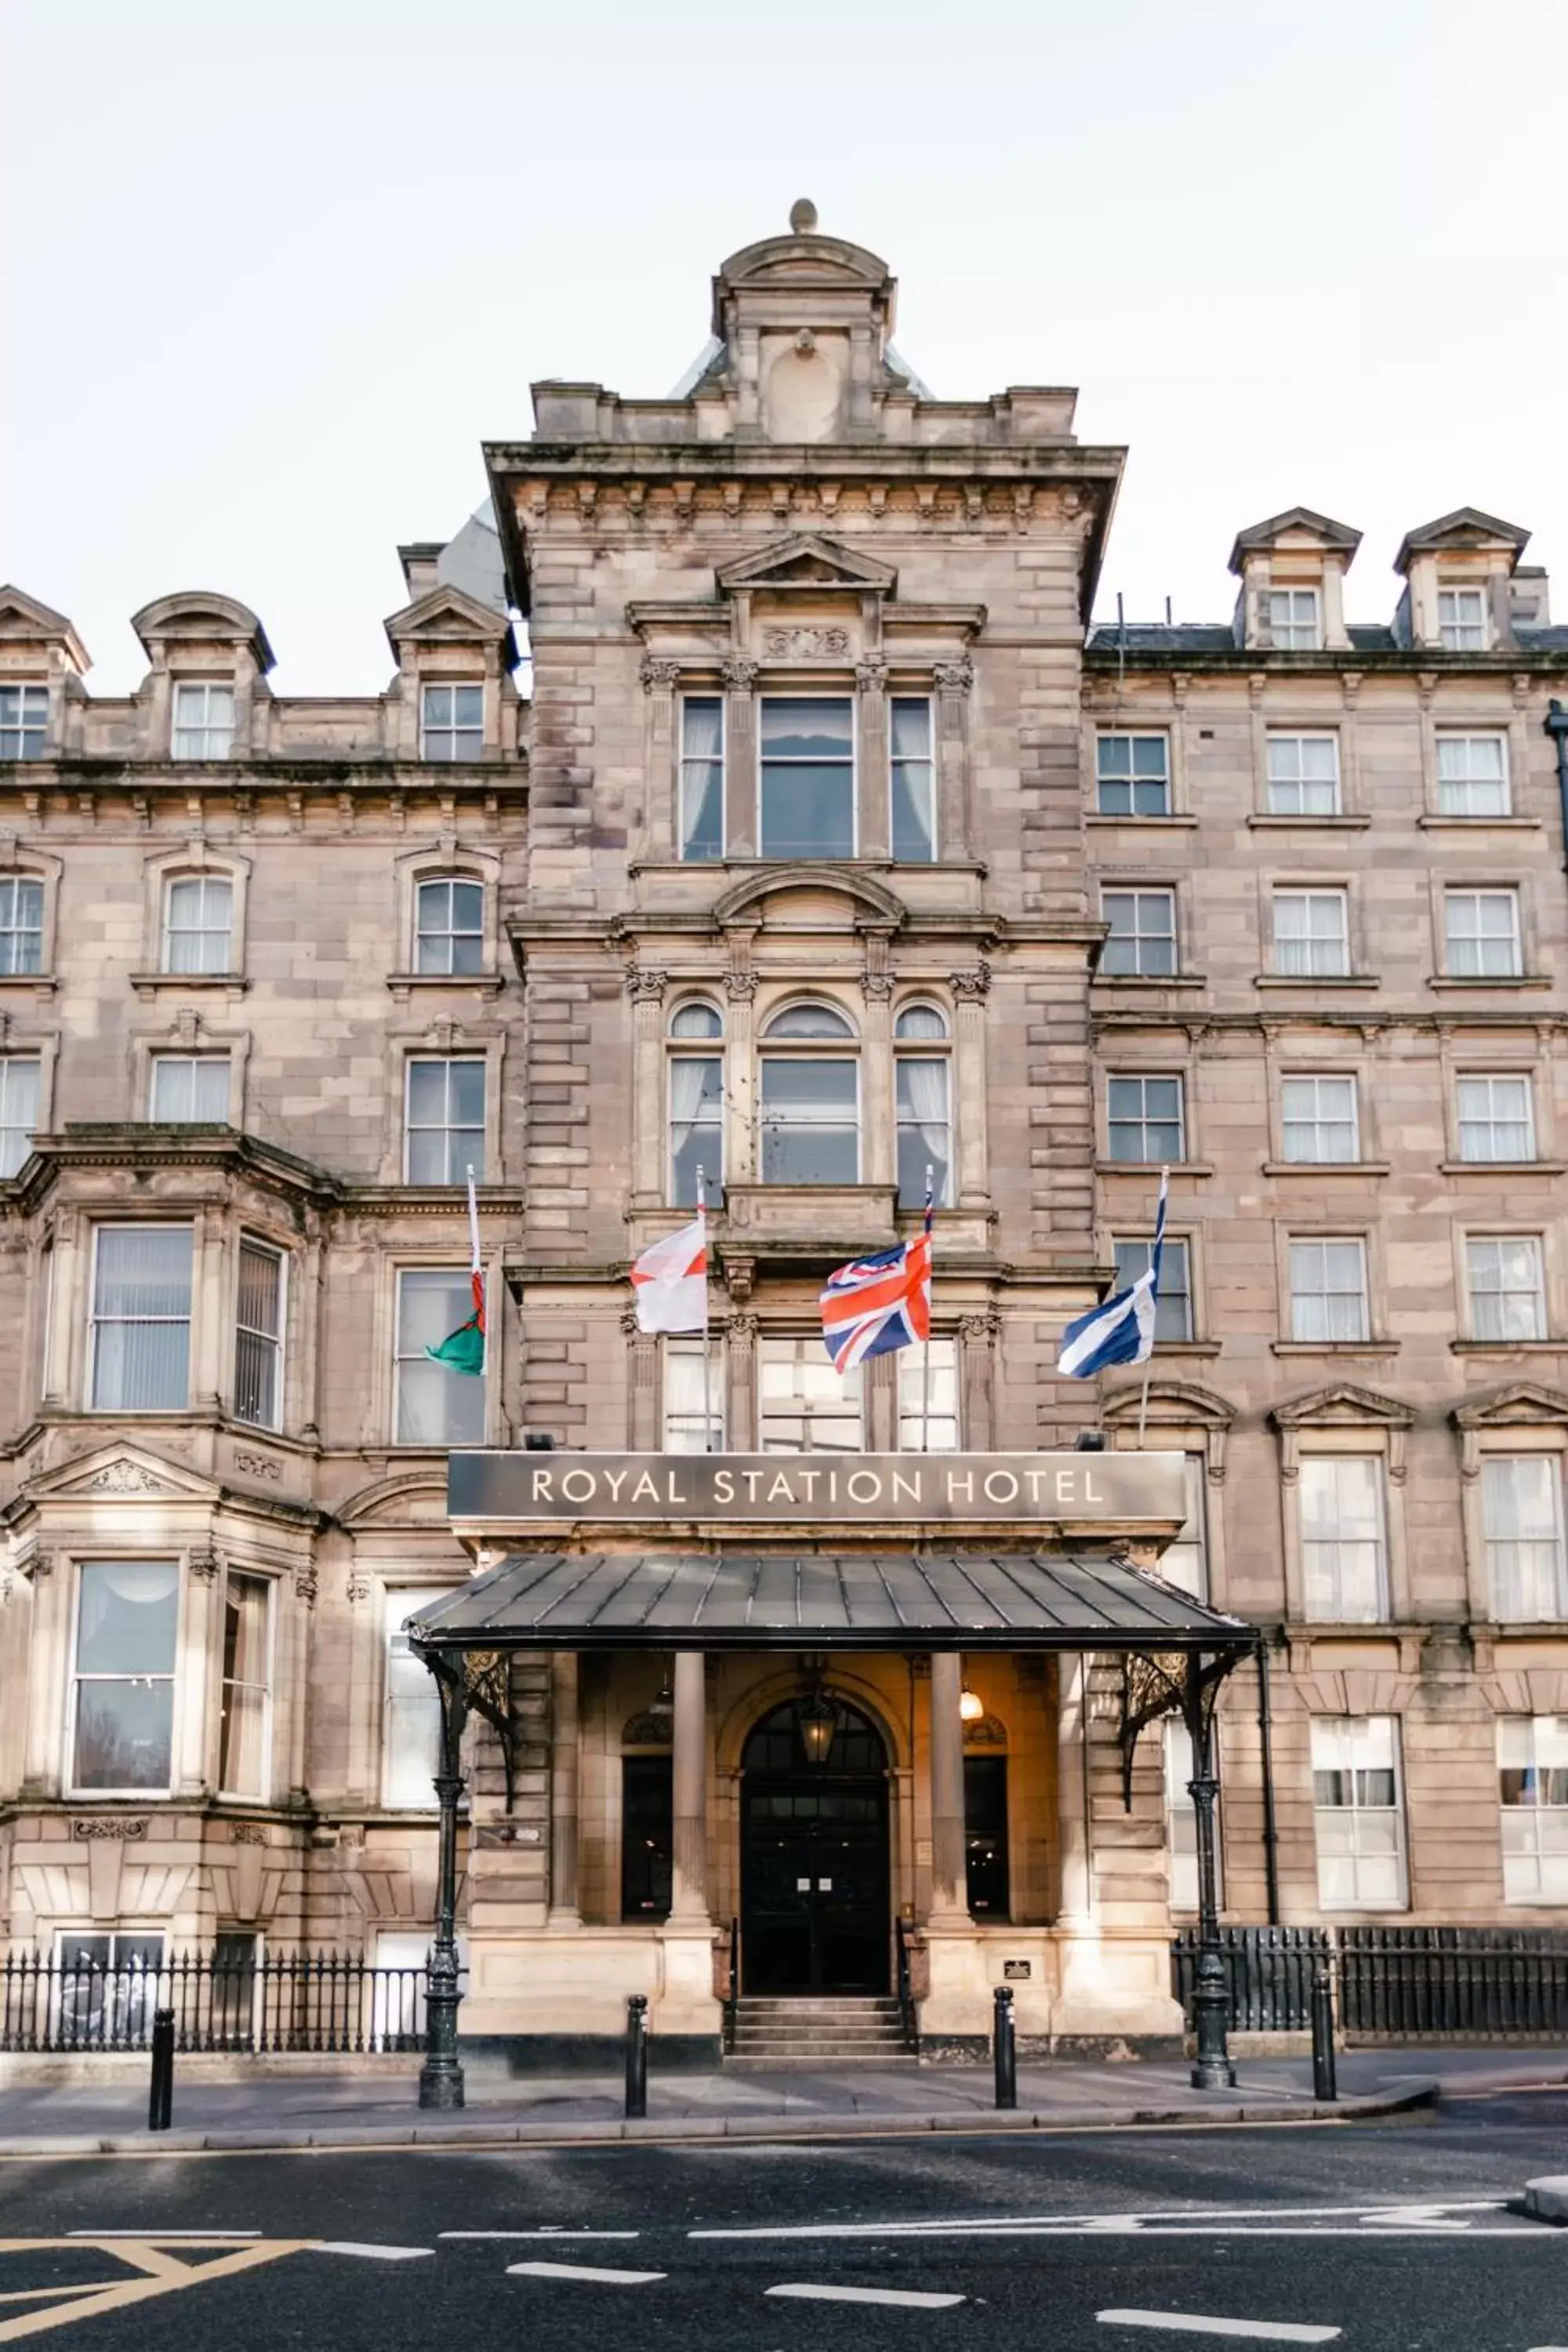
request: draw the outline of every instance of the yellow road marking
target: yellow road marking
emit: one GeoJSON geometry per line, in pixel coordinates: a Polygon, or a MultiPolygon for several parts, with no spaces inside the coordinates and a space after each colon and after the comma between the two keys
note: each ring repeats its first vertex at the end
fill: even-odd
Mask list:
{"type": "Polygon", "coordinates": [[[0,2254],[94,2247],[141,2274],[100,2283],[10,2292],[0,2296],[2,2304],[54,2299],[52,2309],[0,2319],[0,2343],[11,2342],[103,2312],[147,2301],[240,2273],[310,2248],[317,2241],[295,2240],[253,2242],[236,2248],[231,2240],[179,2240],[182,2252],[216,2251],[216,2258],[198,2263],[182,2261],[154,2238],[116,2237],[92,2239],[59,2238],[0,2239],[0,2254]]]}

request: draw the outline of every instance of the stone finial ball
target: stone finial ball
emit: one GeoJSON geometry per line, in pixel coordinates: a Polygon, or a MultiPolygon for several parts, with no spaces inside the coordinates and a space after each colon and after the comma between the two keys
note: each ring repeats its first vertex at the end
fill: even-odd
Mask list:
{"type": "Polygon", "coordinates": [[[791,231],[798,236],[809,235],[816,228],[818,215],[815,205],[809,198],[801,198],[793,205],[789,217],[791,231]]]}

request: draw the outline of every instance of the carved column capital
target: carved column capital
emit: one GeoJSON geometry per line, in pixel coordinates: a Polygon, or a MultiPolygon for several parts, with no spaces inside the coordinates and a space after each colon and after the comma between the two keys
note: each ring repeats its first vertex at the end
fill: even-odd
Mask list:
{"type": "Polygon", "coordinates": [[[857,688],[861,694],[879,694],[884,691],[887,684],[888,666],[883,656],[877,656],[868,657],[857,664],[855,673],[857,688]]]}
{"type": "Polygon", "coordinates": [[[991,982],[991,972],[988,965],[982,961],[975,967],[952,972],[949,977],[949,983],[956,999],[961,1003],[979,1002],[987,995],[991,982]]]}
{"type": "Polygon", "coordinates": [[[727,691],[735,694],[749,694],[754,690],[760,672],[760,666],[757,661],[745,657],[735,657],[726,661],[721,665],[721,677],[727,691]]]}
{"type": "Polygon", "coordinates": [[[973,688],[974,677],[973,664],[967,656],[957,660],[939,662],[933,666],[933,676],[936,686],[942,692],[966,695],[973,688]]]}
{"type": "Polygon", "coordinates": [[[994,1307],[965,1315],[960,1318],[959,1330],[963,1342],[973,1345],[985,1345],[994,1340],[1000,1329],[1000,1317],[994,1307]]]}
{"type": "Polygon", "coordinates": [[[674,660],[648,656],[644,658],[640,669],[640,680],[645,693],[669,692],[679,684],[681,671],[679,663],[674,660]]]}
{"type": "Polygon", "coordinates": [[[752,1002],[755,997],[759,983],[758,975],[752,970],[731,969],[725,972],[723,982],[724,992],[729,1001],[738,1003],[752,1002]]]}
{"type": "Polygon", "coordinates": [[[297,1569],[294,1577],[294,1590],[296,1597],[307,1610],[314,1609],[319,1588],[317,1570],[313,1561],[297,1569]]]}
{"type": "Polygon", "coordinates": [[[742,1349],[753,1348],[760,1330],[760,1318],[754,1312],[744,1310],[731,1313],[726,1327],[726,1338],[732,1348],[742,1349]]]}
{"type": "Polygon", "coordinates": [[[627,967],[625,982],[626,990],[635,1003],[661,1002],[667,986],[667,975],[660,970],[635,964],[627,967]]]}
{"type": "Polygon", "coordinates": [[[889,970],[868,967],[862,974],[862,988],[868,1002],[889,1000],[894,992],[897,977],[889,970]]]}
{"type": "Polygon", "coordinates": [[[188,1570],[191,1577],[205,1583],[213,1583],[218,1575],[221,1564],[217,1553],[209,1550],[192,1553],[188,1560],[188,1570]]]}

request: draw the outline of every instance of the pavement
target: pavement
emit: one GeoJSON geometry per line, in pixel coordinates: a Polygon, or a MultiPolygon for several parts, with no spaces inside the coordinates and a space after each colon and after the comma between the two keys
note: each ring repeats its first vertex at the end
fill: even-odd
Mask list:
{"type": "Polygon", "coordinates": [[[1322,2345],[1342,2352],[1552,2352],[1568,2344],[1568,2231],[1531,2219],[1522,2189],[1552,2173],[1568,2139],[1568,2087],[1487,2089],[1497,2051],[1467,2068],[1453,2101],[1363,2131],[1270,2125],[1237,2130],[997,2132],[826,2139],[807,2149],[778,2140],[214,2154],[143,2148],[144,2158],[0,2162],[0,2341],[48,2334],[63,2351],[142,2352],[152,2343],[191,2352],[262,2352],[328,2343],[338,2352],[423,2352],[450,2343],[480,2352],[551,2340],[578,2352],[687,2352],[696,2343],[742,2352],[1159,2352],[1159,2347],[1322,2345]]]}
{"type": "Polygon", "coordinates": [[[468,2067],[468,2106],[458,2116],[421,2112],[416,2102],[417,2070],[218,2082],[176,2065],[173,2129],[149,2139],[145,2080],[0,2085],[0,2156],[174,2151],[666,2139],[821,2139],[872,2133],[1073,2131],[1373,2118],[1518,2082],[1568,2081],[1568,2057],[1560,2050],[1515,2052],[1491,2047],[1392,2049],[1341,2053],[1338,2102],[1330,2105],[1314,2099],[1310,2059],[1241,2059],[1235,2090],[1206,2094],[1192,2088],[1186,2061],[1059,2061],[1019,2066],[1016,2111],[997,2114],[989,2066],[895,2065],[828,2071],[727,2065],[715,2074],[650,2074],[646,2120],[626,2120],[619,2078],[576,2075],[511,2077],[480,2064],[468,2067]]]}

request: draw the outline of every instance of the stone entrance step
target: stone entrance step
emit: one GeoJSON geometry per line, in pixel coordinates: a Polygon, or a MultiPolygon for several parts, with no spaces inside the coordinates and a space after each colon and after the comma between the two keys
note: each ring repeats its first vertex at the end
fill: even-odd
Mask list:
{"type": "Polygon", "coordinates": [[[913,2056],[907,2044],[900,2003],[889,1997],[805,1996],[798,1998],[753,1996],[739,2000],[728,2054],[737,2060],[756,2063],[840,2064],[847,2063],[886,2063],[913,2056]]]}

